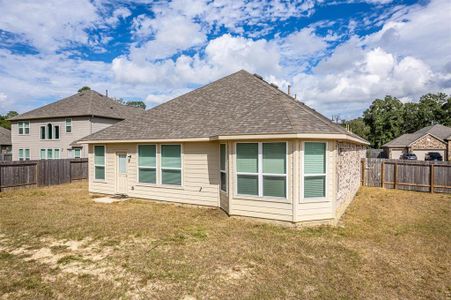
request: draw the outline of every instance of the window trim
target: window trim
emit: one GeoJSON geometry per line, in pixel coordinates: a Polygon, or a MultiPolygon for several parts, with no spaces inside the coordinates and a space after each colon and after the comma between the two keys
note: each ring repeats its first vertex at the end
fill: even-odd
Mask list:
{"type": "Polygon", "coordinates": [[[71,135],[72,131],[72,118],[65,118],[65,133],[70,133],[71,135]],[[70,130],[70,131],[67,130],[69,126],[70,130]],[[70,125],[67,124],[70,123],[70,125]]]}
{"type": "Polygon", "coordinates": [[[229,179],[228,176],[228,144],[226,143],[220,143],[219,146],[219,174],[220,172],[219,183],[220,191],[226,193],[228,192],[229,179]],[[224,145],[225,147],[225,170],[221,169],[221,145],[224,145]],[[226,181],[225,190],[222,189],[221,178],[221,173],[224,173],[225,175],[226,181]]]}
{"type": "Polygon", "coordinates": [[[156,186],[159,182],[159,170],[158,172],[159,166],[159,157],[158,152],[159,154],[158,144],[137,144],[136,149],[136,163],[137,173],[136,181],[138,185],[156,186]],[[139,164],[139,146],[152,146],[154,145],[155,147],[156,154],[155,159],[155,164],[156,178],[155,183],[150,183],[140,182],[139,178],[140,178],[139,174],[139,170],[140,168],[149,169],[154,169],[151,167],[140,167],[139,164]]]}
{"type": "Polygon", "coordinates": [[[40,127],[40,131],[39,136],[40,134],[40,140],[46,140],[47,134],[47,130],[46,125],[41,125],[40,127]],[[42,137],[42,133],[44,133],[44,137],[42,137]],[[44,129],[44,132],[41,131],[44,129]]]}
{"type": "Polygon", "coordinates": [[[93,145],[93,153],[94,171],[94,182],[102,182],[102,183],[107,181],[106,178],[106,159],[107,149],[105,144],[101,144],[97,145],[93,145]],[[104,160],[103,165],[98,165],[96,164],[95,155],[95,148],[97,147],[104,147],[104,160]],[[97,179],[95,169],[97,166],[105,168],[104,169],[104,179],[97,179]]]}
{"type": "Polygon", "coordinates": [[[261,200],[281,202],[289,202],[289,180],[288,171],[289,173],[288,141],[257,141],[259,142],[251,141],[245,141],[241,142],[235,142],[235,156],[234,161],[235,177],[234,175],[235,183],[234,196],[237,198],[245,198],[257,200],[261,200]],[[285,174],[263,173],[263,144],[270,144],[272,143],[285,143],[286,147],[285,156],[285,174]],[[256,142],[258,145],[258,164],[257,173],[242,172],[238,172],[237,165],[237,150],[238,144],[255,144],[256,142]],[[285,177],[286,182],[285,191],[285,197],[269,196],[263,196],[263,180],[264,176],[275,177],[285,177]],[[257,174],[258,180],[258,195],[238,194],[238,175],[245,175],[256,176],[257,174]]]}
{"type": "Polygon", "coordinates": [[[42,160],[49,160],[61,159],[62,153],[63,152],[61,148],[40,148],[39,155],[39,159],[42,160]],[[49,150],[50,150],[52,154],[52,158],[48,158],[48,156],[49,150]],[[57,150],[59,153],[59,157],[57,158],[55,158],[55,154],[57,150]],[[45,153],[45,157],[43,158],[42,159],[42,155],[43,149],[45,153]]]}
{"type": "Polygon", "coordinates": [[[81,158],[82,154],[82,148],[73,148],[72,151],[72,158],[79,159],[77,158],[81,158]],[[79,152],[79,157],[76,157],[76,150],[80,151],[79,152]]]}
{"type": "Polygon", "coordinates": [[[167,143],[163,144],[159,144],[159,152],[157,152],[157,156],[159,156],[159,158],[157,158],[159,170],[158,169],[159,177],[159,182],[157,177],[157,182],[160,186],[169,187],[176,187],[181,188],[179,187],[184,187],[184,179],[183,162],[184,164],[183,155],[183,144],[181,143],[167,143]],[[162,157],[161,159],[162,151],[162,146],[166,146],[167,145],[179,145],[180,147],[180,168],[168,168],[166,167],[163,169],[168,170],[180,170],[181,178],[181,185],[163,184],[162,179],[163,168],[161,164],[162,162],[162,157]]]}
{"type": "Polygon", "coordinates": [[[301,159],[301,183],[300,192],[299,203],[311,203],[326,202],[330,202],[328,190],[328,183],[329,177],[328,173],[329,163],[328,150],[329,142],[324,140],[309,140],[301,142],[301,154],[302,152],[301,159]],[[305,143],[320,143],[325,144],[325,173],[309,174],[305,175],[305,143]],[[319,197],[305,198],[304,195],[305,177],[316,177],[319,176],[325,176],[325,186],[324,197],[319,197]]]}
{"type": "Polygon", "coordinates": [[[18,135],[22,136],[25,135],[30,135],[30,121],[19,121],[18,124],[18,135]],[[25,133],[25,129],[28,129],[28,133],[25,133]],[[22,129],[22,133],[20,133],[20,129],[22,129]],[[27,125],[27,126],[24,125],[28,124],[27,125]]]}

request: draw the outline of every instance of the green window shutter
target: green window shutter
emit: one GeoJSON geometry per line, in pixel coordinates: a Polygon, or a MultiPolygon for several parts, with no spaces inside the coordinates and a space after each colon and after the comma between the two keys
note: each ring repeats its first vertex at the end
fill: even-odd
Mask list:
{"type": "Polygon", "coordinates": [[[325,197],[325,176],[315,176],[313,177],[305,177],[304,180],[304,198],[314,198],[325,197]]]}
{"type": "Polygon", "coordinates": [[[256,175],[238,175],[237,178],[237,190],[238,194],[249,195],[258,195],[258,176],[256,175]]]}
{"type": "Polygon", "coordinates": [[[105,147],[103,146],[96,146],[94,147],[95,157],[95,165],[105,166],[104,165],[105,161],[105,147]]]}
{"type": "Polygon", "coordinates": [[[226,170],[226,145],[224,144],[220,144],[220,170],[226,170]]]}
{"type": "Polygon", "coordinates": [[[46,159],[46,149],[41,149],[40,152],[40,159],[46,159]]]}
{"type": "Polygon", "coordinates": [[[161,167],[164,168],[181,168],[181,146],[179,145],[162,145],[161,148],[161,167]]]}
{"type": "Polygon", "coordinates": [[[139,171],[139,182],[144,183],[148,183],[155,184],[156,182],[156,169],[147,169],[140,168],[139,171]]]}
{"type": "Polygon", "coordinates": [[[322,174],[326,172],[326,166],[325,162],[326,154],[326,143],[306,142],[304,152],[304,174],[322,174]]]}
{"type": "Polygon", "coordinates": [[[167,170],[162,170],[162,184],[177,185],[181,185],[181,171],[179,170],[169,170],[165,169],[167,170]]]}
{"type": "Polygon", "coordinates": [[[156,145],[140,145],[138,149],[139,157],[139,163],[138,161],[139,166],[146,167],[156,167],[156,145]]]}
{"type": "Polygon", "coordinates": [[[105,178],[105,168],[102,166],[96,166],[95,169],[95,179],[98,180],[104,180],[105,178]]]}
{"type": "Polygon", "coordinates": [[[286,177],[270,176],[263,176],[263,196],[278,197],[286,198],[286,177]]]}
{"type": "Polygon", "coordinates": [[[236,158],[237,165],[237,172],[254,173],[258,173],[258,143],[237,143],[237,160],[236,158]]]}
{"type": "Polygon", "coordinates": [[[263,143],[263,173],[280,174],[286,174],[286,143],[263,143]]]}

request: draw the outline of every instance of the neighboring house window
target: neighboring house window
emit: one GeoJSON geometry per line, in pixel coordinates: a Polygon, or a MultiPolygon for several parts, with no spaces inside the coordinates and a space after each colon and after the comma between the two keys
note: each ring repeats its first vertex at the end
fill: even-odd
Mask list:
{"type": "Polygon", "coordinates": [[[28,148],[20,148],[18,151],[19,160],[23,161],[24,160],[30,160],[30,149],[28,148]]]}
{"type": "Polygon", "coordinates": [[[53,139],[53,128],[52,124],[47,124],[47,138],[49,139],[53,139]]]}
{"type": "Polygon", "coordinates": [[[252,195],[262,197],[270,197],[287,198],[287,143],[283,142],[275,143],[237,143],[237,157],[236,161],[237,173],[237,193],[244,195],[252,195]]]}
{"type": "Polygon", "coordinates": [[[67,133],[71,133],[72,131],[72,119],[70,118],[66,118],[65,123],[65,132],[67,133]]]}
{"type": "Polygon", "coordinates": [[[40,159],[60,159],[61,157],[60,153],[61,153],[60,149],[56,148],[54,149],[40,149],[40,159]]]}
{"type": "Polygon", "coordinates": [[[47,139],[46,138],[46,128],[45,126],[41,126],[40,129],[40,138],[43,140],[47,139]]]}
{"type": "Polygon", "coordinates": [[[94,157],[95,173],[95,179],[98,180],[105,180],[105,147],[103,146],[94,146],[94,153],[95,159],[94,157]]]}
{"type": "Polygon", "coordinates": [[[59,139],[60,134],[59,127],[60,126],[54,126],[54,139],[59,139]]]}
{"type": "Polygon", "coordinates": [[[40,159],[46,159],[46,149],[40,149],[40,159]]]}
{"type": "Polygon", "coordinates": [[[177,185],[181,185],[182,172],[181,161],[181,145],[161,145],[161,184],[177,185]]]}
{"type": "Polygon", "coordinates": [[[138,145],[138,173],[139,171],[138,180],[141,183],[147,183],[156,184],[156,145],[138,145]]]}
{"type": "Polygon", "coordinates": [[[74,155],[73,154],[74,158],[81,158],[81,149],[79,148],[75,148],[73,151],[74,155]]]}
{"type": "Polygon", "coordinates": [[[304,142],[304,168],[303,172],[304,176],[304,185],[303,183],[304,191],[304,198],[324,198],[326,195],[326,173],[327,169],[326,162],[326,143],[320,142],[304,142]]]}
{"type": "Polygon", "coordinates": [[[60,159],[60,149],[54,149],[54,159],[60,159]]]}
{"type": "Polygon", "coordinates": [[[47,149],[47,159],[53,159],[53,149],[47,149]]]}
{"type": "Polygon", "coordinates": [[[30,131],[30,122],[28,121],[21,121],[23,122],[18,122],[18,125],[19,135],[28,135],[30,131]]]}
{"type": "Polygon", "coordinates": [[[222,191],[227,191],[227,145],[225,144],[220,144],[220,187],[222,191]]]}

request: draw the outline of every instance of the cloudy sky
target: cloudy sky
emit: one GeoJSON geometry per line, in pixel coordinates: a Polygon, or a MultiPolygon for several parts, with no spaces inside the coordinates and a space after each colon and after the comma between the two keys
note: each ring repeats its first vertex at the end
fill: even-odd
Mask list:
{"type": "Polygon", "coordinates": [[[132,100],[143,100],[151,107],[240,69],[258,73],[284,90],[290,84],[301,100],[328,116],[339,114],[344,118],[357,117],[375,98],[390,94],[406,101],[416,99],[424,93],[442,91],[451,94],[451,0],[426,1],[356,0],[341,1],[311,0],[287,2],[204,0],[147,1],[67,0],[18,1],[0,0],[0,114],[10,110],[25,111],[73,94],[82,86],[87,85],[103,94],[107,88],[111,96],[132,100]]]}

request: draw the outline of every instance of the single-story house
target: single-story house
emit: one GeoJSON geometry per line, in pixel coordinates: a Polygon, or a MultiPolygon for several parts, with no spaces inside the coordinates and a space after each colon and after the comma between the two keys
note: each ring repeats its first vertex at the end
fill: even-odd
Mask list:
{"type": "Polygon", "coordinates": [[[0,155],[4,154],[8,154],[10,153],[12,148],[11,145],[12,145],[11,140],[11,131],[8,129],[4,128],[0,126],[0,155]]]}
{"type": "Polygon", "coordinates": [[[451,128],[443,125],[437,124],[435,125],[428,126],[410,134],[404,134],[387,143],[382,146],[387,158],[394,159],[399,159],[403,153],[412,153],[416,154],[418,160],[424,160],[427,152],[437,152],[441,154],[444,160],[449,160],[451,157],[451,128]]]}
{"type": "Polygon", "coordinates": [[[151,109],[135,119],[125,120],[84,138],[80,142],[89,144],[89,191],[93,193],[112,194],[125,194],[132,197],[171,202],[219,207],[230,215],[252,217],[291,222],[333,223],[337,221],[360,187],[361,160],[364,156],[368,142],[343,128],[256,75],[241,70],[151,109]]]}

